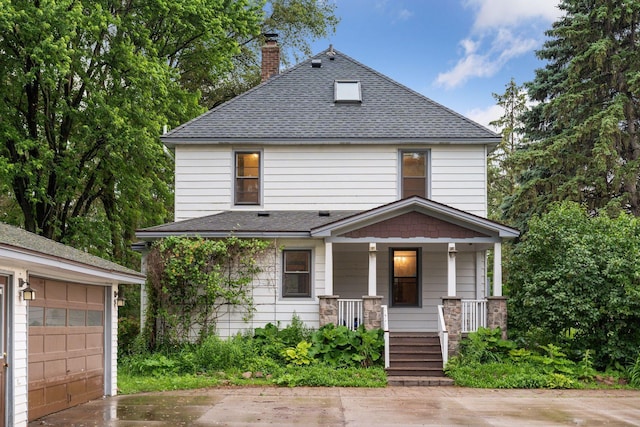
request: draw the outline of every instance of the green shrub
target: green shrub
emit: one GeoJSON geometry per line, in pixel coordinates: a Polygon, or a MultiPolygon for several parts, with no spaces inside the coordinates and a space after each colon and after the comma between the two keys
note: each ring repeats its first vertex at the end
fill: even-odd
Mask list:
{"type": "Polygon", "coordinates": [[[366,330],[362,324],[357,330],[353,331],[344,326],[337,326],[329,324],[324,326],[314,333],[312,339],[313,346],[311,352],[315,358],[330,366],[338,367],[361,366],[365,367],[383,363],[384,341],[382,329],[366,330]]]}
{"type": "Polygon", "coordinates": [[[502,334],[500,328],[491,329],[487,328],[479,328],[477,332],[469,333],[467,339],[462,340],[460,344],[460,357],[464,363],[485,363],[502,361],[509,356],[509,352],[515,349],[516,345],[511,341],[505,340],[501,338],[502,334]]]}
{"type": "Polygon", "coordinates": [[[224,340],[215,335],[211,335],[203,340],[202,344],[196,347],[194,352],[198,365],[199,370],[206,372],[224,371],[230,369],[236,369],[241,370],[246,369],[249,363],[257,356],[257,352],[252,341],[240,335],[224,340]]]}
{"type": "Polygon", "coordinates": [[[300,366],[305,365],[309,365],[313,360],[312,354],[310,356],[309,349],[311,348],[311,344],[306,341],[301,341],[294,347],[289,347],[283,350],[282,353],[286,361],[290,364],[300,366]]]}
{"type": "Polygon", "coordinates": [[[636,388],[640,388],[640,353],[639,353],[635,360],[634,364],[630,367],[628,371],[629,383],[632,387],[636,388]]]}
{"type": "Polygon", "coordinates": [[[124,371],[134,375],[147,376],[161,376],[178,373],[179,370],[176,361],[160,353],[153,353],[155,354],[138,355],[128,358],[125,366],[124,371]]]}

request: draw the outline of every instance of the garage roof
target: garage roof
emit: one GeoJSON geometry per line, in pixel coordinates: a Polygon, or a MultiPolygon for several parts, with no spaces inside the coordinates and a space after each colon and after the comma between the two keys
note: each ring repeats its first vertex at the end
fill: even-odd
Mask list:
{"type": "Polygon", "coordinates": [[[43,260],[60,261],[77,265],[100,272],[103,277],[105,273],[121,283],[144,283],[145,276],[139,272],[122,266],[118,264],[90,254],[13,226],[0,222],[0,258],[8,257],[5,251],[11,251],[15,257],[19,254],[35,256],[43,260]]]}

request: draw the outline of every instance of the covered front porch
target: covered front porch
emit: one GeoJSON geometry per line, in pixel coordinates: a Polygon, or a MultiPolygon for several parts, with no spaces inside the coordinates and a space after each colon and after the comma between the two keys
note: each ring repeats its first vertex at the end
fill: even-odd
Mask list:
{"type": "Polygon", "coordinates": [[[311,233],[316,237],[323,237],[325,250],[324,295],[320,295],[319,325],[333,323],[354,329],[362,324],[367,328],[384,328],[392,332],[420,333],[437,332],[448,338],[445,351],[455,351],[462,334],[476,330],[480,327],[500,327],[506,332],[506,301],[502,295],[502,240],[517,236],[517,230],[493,222],[425,199],[410,198],[315,229],[311,233]],[[492,280],[488,281],[488,251],[493,251],[492,280]]]}

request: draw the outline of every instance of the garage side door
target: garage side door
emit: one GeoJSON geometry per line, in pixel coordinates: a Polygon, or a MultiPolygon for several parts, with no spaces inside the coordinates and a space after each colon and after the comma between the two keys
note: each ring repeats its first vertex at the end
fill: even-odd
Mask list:
{"type": "Polygon", "coordinates": [[[103,396],[104,392],[104,320],[105,294],[104,287],[64,282],[41,278],[30,277],[29,282],[37,292],[37,300],[29,302],[29,421],[45,415],[103,396]]]}

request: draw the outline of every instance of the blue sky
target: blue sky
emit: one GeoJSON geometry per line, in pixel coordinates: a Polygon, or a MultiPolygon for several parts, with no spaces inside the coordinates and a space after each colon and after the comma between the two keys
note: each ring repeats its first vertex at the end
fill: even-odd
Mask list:
{"type": "Polygon", "coordinates": [[[535,69],[545,65],[535,57],[535,50],[540,48],[545,38],[544,33],[560,15],[557,5],[560,0],[326,0],[337,4],[336,14],[342,19],[335,34],[312,44],[314,54],[327,48],[330,44],[343,53],[436,101],[485,125],[502,115],[491,93],[503,93],[506,85],[513,76],[519,85],[533,78],[535,69]]]}

